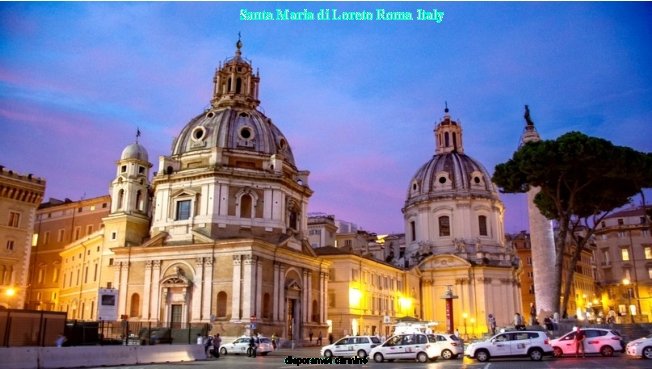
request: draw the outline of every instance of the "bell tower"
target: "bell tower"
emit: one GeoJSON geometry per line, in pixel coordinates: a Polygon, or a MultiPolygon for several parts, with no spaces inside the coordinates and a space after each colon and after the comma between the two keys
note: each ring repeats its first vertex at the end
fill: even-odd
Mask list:
{"type": "Polygon", "coordinates": [[[240,106],[254,109],[261,103],[258,99],[259,87],[260,78],[258,72],[254,75],[251,62],[242,57],[241,49],[243,45],[242,41],[238,38],[234,57],[228,59],[216,70],[213,81],[214,82],[213,95],[211,102],[213,108],[233,106],[240,106]]]}
{"type": "Polygon", "coordinates": [[[453,152],[462,153],[464,152],[462,142],[462,129],[458,122],[452,120],[449,114],[449,110],[446,102],[445,110],[445,114],[441,122],[436,126],[435,130],[436,154],[443,154],[453,152]]]}

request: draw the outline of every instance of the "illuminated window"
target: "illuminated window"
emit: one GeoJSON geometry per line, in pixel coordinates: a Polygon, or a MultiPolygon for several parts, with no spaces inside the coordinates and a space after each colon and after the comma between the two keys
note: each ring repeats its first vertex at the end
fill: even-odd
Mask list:
{"type": "Polygon", "coordinates": [[[652,259],[652,246],[646,246],[645,245],[644,250],[645,259],[652,259]]]}
{"type": "Polygon", "coordinates": [[[652,279],[652,267],[648,267],[648,278],[652,279]]]}
{"type": "Polygon", "coordinates": [[[18,228],[20,223],[20,213],[11,211],[9,213],[9,219],[8,226],[11,227],[18,228]]]}
{"type": "Polygon", "coordinates": [[[628,261],[630,260],[630,256],[628,248],[621,248],[621,257],[622,261],[628,261]]]}
{"type": "Polygon", "coordinates": [[[240,217],[243,218],[251,218],[252,216],[252,198],[249,194],[244,194],[240,199],[240,217]]]}
{"type": "Polygon", "coordinates": [[[191,210],[191,200],[182,200],[177,202],[176,215],[176,220],[186,220],[190,218],[191,210]]]}
{"type": "Polygon", "coordinates": [[[438,220],[439,222],[439,236],[442,237],[450,236],[450,221],[448,216],[440,216],[438,220]]]}

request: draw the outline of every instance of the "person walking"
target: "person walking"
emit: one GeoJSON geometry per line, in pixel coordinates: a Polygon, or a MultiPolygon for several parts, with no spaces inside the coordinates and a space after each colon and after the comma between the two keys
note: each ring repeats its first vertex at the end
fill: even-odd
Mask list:
{"type": "Polygon", "coordinates": [[[496,320],[493,314],[490,313],[488,316],[488,324],[492,335],[495,335],[496,333],[496,320]]]}
{"type": "Polygon", "coordinates": [[[322,331],[319,331],[318,337],[317,340],[317,345],[321,346],[323,344],[323,340],[322,331]]]}
{"type": "Polygon", "coordinates": [[[221,345],[221,338],[219,333],[217,333],[213,340],[213,356],[217,358],[221,357],[220,356],[220,350],[219,352],[221,345]]]}
{"type": "Polygon", "coordinates": [[[312,328],[309,332],[309,340],[312,345],[313,336],[313,333],[312,328]]]}
{"type": "Polygon", "coordinates": [[[329,341],[329,345],[330,343],[332,346],[334,339],[332,332],[328,334],[330,335],[328,337],[329,341]]]}
{"type": "Polygon", "coordinates": [[[249,341],[248,357],[253,357],[255,358],[257,353],[256,340],[253,334],[251,334],[249,341]]]}
{"type": "Polygon", "coordinates": [[[271,337],[272,346],[274,351],[276,351],[277,345],[277,337],[275,333],[273,333],[271,337]]]}
{"type": "MultiPolygon", "coordinates": [[[[204,347],[206,358],[210,358],[211,354],[210,350],[212,349],[213,345],[213,337],[209,335],[204,341],[204,347]]],[[[198,343],[199,345],[199,341],[198,339],[198,343]]]]}
{"type": "Polygon", "coordinates": [[[582,353],[582,356],[584,359],[585,355],[584,342],[585,336],[583,331],[578,327],[576,327],[575,337],[574,338],[576,349],[576,357],[579,357],[579,352],[581,349],[582,353]]]}

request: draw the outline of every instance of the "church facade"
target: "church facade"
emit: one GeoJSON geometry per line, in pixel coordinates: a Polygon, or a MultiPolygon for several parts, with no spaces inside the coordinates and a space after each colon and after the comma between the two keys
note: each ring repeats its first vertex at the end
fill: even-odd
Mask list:
{"type": "Polygon", "coordinates": [[[159,159],[159,169],[149,182],[150,162],[145,148],[137,143],[127,146],[117,164],[116,177],[111,186],[112,202],[110,214],[104,219],[104,247],[115,253],[111,261],[113,270],[112,286],[119,291],[119,313],[128,315],[130,320],[177,323],[211,323],[215,329],[225,335],[241,335],[246,324],[255,324],[256,330],[267,335],[274,333],[290,339],[304,336],[309,329],[325,329],[327,316],[326,305],[329,262],[317,256],[307,241],[307,207],[312,191],[308,185],[309,172],[297,169],[290,144],[279,128],[258,109],[259,76],[241,53],[242,42],[238,41],[235,55],[218,68],[214,76],[210,108],[191,119],[174,140],[172,154],[159,159]]]}

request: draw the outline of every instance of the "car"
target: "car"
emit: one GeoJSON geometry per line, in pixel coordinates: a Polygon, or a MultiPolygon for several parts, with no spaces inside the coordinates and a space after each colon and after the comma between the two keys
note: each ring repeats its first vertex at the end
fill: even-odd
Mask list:
{"type": "Polygon", "coordinates": [[[652,334],[632,341],[627,344],[625,352],[628,356],[632,356],[647,359],[652,359],[652,334]]]}
{"type": "MultiPolygon", "coordinates": [[[[623,348],[622,338],[618,332],[614,330],[603,328],[583,328],[584,336],[584,346],[585,354],[594,354],[599,353],[603,356],[613,356],[615,351],[622,352],[623,348]]],[[[565,355],[576,355],[576,347],[574,339],[576,332],[572,331],[550,341],[553,348],[555,357],[561,357],[565,355]]]]}
{"type": "Polygon", "coordinates": [[[436,360],[441,354],[441,348],[437,344],[437,339],[434,334],[416,333],[395,335],[386,340],[384,343],[372,349],[369,355],[376,362],[383,362],[384,360],[393,361],[396,359],[415,359],[420,362],[424,363],[430,360],[436,360]]]}
{"type": "Polygon", "coordinates": [[[451,359],[455,359],[464,354],[464,346],[462,340],[454,334],[440,333],[434,333],[436,340],[436,344],[440,347],[441,357],[447,360],[451,359]]]}
{"type": "Polygon", "coordinates": [[[330,345],[327,345],[321,348],[320,355],[326,357],[350,357],[357,356],[361,358],[366,358],[371,350],[375,347],[381,344],[381,342],[379,338],[375,336],[348,336],[343,338],[342,338],[330,345]]]}
{"type": "MultiPolygon", "coordinates": [[[[247,350],[249,349],[249,344],[250,336],[243,336],[234,340],[233,342],[224,344],[221,345],[219,351],[221,355],[234,354],[247,354],[247,350]]],[[[257,355],[267,356],[266,355],[273,350],[271,339],[264,337],[257,337],[258,341],[256,351],[257,355]]]]}
{"type": "Polygon", "coordinates": [[[493,358],[503,358],[528,357],[534,361],[539,361],[545,356],[553,356],[553,349],[550,344],[550,340],[546,333],[541,331],[521,331],[519,330],[499,333],[487,340],[470,343],[466,348],[465,352],[465,356],[476,359],[481,362],[485,362],[493,358]]]}

